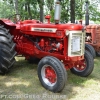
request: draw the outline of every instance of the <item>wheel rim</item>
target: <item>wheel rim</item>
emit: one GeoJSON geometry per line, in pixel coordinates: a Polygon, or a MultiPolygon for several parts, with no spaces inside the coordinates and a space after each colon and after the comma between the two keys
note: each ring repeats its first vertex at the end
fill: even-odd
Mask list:
{"type": "Polygon", "coordinates": [[[49,65],[45,65],[42,67],[41,74],[42,78],[45,84],[47,84],[49,86],[54,86],[56,84],[57,80],[57,75],[54,69],[49,65]]]}
{"type": "Polygon", "coordinates": [[[87,61],[85,59],[76,63],[74,69],[78,72],[82,72],[86,69],[87,65],[87,61]]]}

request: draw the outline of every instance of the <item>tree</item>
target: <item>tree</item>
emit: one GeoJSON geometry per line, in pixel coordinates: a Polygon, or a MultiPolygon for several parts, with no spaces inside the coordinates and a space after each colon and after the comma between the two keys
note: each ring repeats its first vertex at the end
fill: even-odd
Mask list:
{"type": "Polygon", "coordinates": [[[13,3],[16,15],[17,14],[19,14],[18,9],[18,0],[13,0],[13,3]]]}
{"type": "Polygon", "coordinates": [[[96,21],[100,21],[100,10],[99,6],[100,4],[100,0],[93,0],[95,1],[91,1],[89,5],[89,16],[91,20],[96,21]]]}
{"type": "Polygon", "coordinates": [[[75,19],[83,19],[84,17],[85,11],[84,13],[85,0],[76,0],[75,5],[75,19]]]}
{"type": "Polygon", "coordinates": [[[70,17],[71,23],[75,23],[75,0],[70,0],[70,9],[71,9],[70,13],[70,17]]]}
{"type": "Polygon", "coordinates": [[[50,14],[51,16],[51,22],[54,22],[54,0],[45,0],[44,5],[45,5],[44,14],[45,15],[46,15],[50,14]]]}
{"type": "Polygon", "coordinates": [[[12,14],[14,13],[13,7],[14,6],[9,3],[10,2],[3,1],[1,2],[0,3],[0,18],[7,18],[12,14]]]}
{"type": "Polygon", "coordinates": [[[70,13],[69,14],[70,8],[70,4],[69,0],[63,0],[61,3],[62,8],[61,6],[62,10],[61,11],[61,22],[65,23],[69,21],[70,13]]]}
{"type": "Polygon", "coordinates": [[[39,5],[40,9],[40,21],[43,22],[44,14],[43,5],[44,7],[44,0],[38,0],[39,5]]]}
{"type": "MultiPolygon", "coordinates": [[[[21,14],[23,20],[28,19],[35,19],[39,20],[43,22],[44,15],[49,14],[52,16],[51,19],[52,22],[54,22],[54,0],[3,0],[3,2],[0,2],[0,17],[4,18],[8,18],[7,17],[12,15],[16,13],[17,14],[21,14]]],[[[75,21],[75,19],[84,19],[85,10],[84,6],[85,8],[85,2],[86,0],[62,0],[61,3],[62,7],[61,16],[61,20],[59,20],[63,23],[65,23],[69,21],[70,19],[73,24],[75,21]]],[[[88,0],[90,2],[89,5],[89,12],[90,20],[98,21],[96,20],[100,21],[100,9],[98,9],[98,7],[100,4],[100,0],[96,0],[92,1],[93,0],[88,0]]]]}

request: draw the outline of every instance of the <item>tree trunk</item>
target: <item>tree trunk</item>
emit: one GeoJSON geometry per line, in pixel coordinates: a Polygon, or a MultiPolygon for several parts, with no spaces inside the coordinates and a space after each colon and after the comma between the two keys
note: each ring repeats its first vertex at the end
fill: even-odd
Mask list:
{"type": "MultiPolygon", "coordinates": [[[[27,12],[27,4],[25,3],[24,7],[25,5],[25,12],[27,12]]],[[[24,19],[27,19],[27,16],[24,16],[24,19]]]]}
{"type": "Polygon", "coordinates": [[[43,5],[44,1],[45,0],[40,0],[40,5],[39,3],[40,11],[40,21],[43,22],[44,14],[44,12],[43,9],[44,11],[43,7],[44,3],[43,5]]]}
{"type": "Polygon", "coordinates": [[[32,18],[32,16],[30,8],[30,4],[28,3],[27,2],[28,13],[31,20],[32,18]]]}
{"type": "Polygon", "coordinates": [[[75,0],[70,0],[70,9],[71,7],[70,17],[71,19],[70,18],[71,22],[71,23],[75,23],[75,0]]]}
{"type": "Polygon", "coordinates": [[[18,0],[13,0],[14,7],[16,15],[17,13],[18,15],[18,0]]]}

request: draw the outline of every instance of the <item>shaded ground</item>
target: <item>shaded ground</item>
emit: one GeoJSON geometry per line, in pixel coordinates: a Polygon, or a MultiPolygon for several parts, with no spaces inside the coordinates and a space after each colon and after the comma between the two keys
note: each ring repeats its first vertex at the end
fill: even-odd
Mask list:
{"type": "Polygon", "coordinates": [[[24,58],[20,57],[16,57],[17,62],[15,64],[11,71],[11,72],[4,76],[0,76],[0,100],[95,100],[100,100],[100,58],[96,58],[95,61],[95,65],[94,70],[90,76],[85,78],[77,76],[73,74],[69,71],[67,71],[68,73],[68,79],[66,83],[66,85],[64,89],[61,93],[53,93],[43,88],[40,83],[38,79],[37,72],[37,65],[33,64],[29,64],[24,58]]]}

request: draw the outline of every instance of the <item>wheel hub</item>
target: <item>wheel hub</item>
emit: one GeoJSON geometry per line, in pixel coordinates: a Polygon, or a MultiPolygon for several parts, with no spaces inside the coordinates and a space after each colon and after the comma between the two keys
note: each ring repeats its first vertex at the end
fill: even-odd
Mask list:
{"type": "Polygon", "coordinates": [[[45,70],[45,76],[51,83],[55,83],[56,81],[56,74],[54,70],[50,67],[48,66],[45,70]]]}
{"type": "Polygon", "coordinates": [[[78,71],[84,71],[86,68],[86,61],[84,60],[80,61],[79,62],[75,64],[75,69],[78,71]]]}
{"type": "Polygon", "coordinates": [[[48,65],[44,65],[42,68],[41,72],[42,78],[45,83],[50,86],[54,86],[56,84],[57,80],[57,75],[55,71],[52,67],[48,65]]]}

